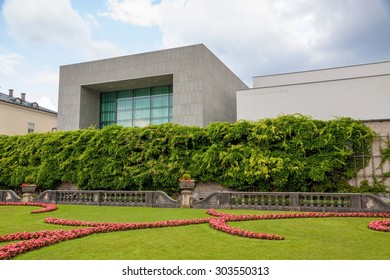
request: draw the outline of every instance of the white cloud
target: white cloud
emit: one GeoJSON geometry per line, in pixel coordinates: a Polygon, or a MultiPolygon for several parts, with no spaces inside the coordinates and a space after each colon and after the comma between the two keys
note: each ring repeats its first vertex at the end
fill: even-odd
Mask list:
{"type": "Polygon", "coordinates": [[[53,85],[58,86],[59,82],[59,75],[58,71],[54,72],[52,72],[48,70],[39,70],[38,72],[31,74],[24,78],[22,78],[22,81],[33,83],[33,82],[38,84],[47,85],[53,85]]]}
{"type": "Polygon", "coordinates": [[[122,54],[121,50],[113,44],[107,41],[92,40],[90,27],[91,23],[96,25],[90,15],[86,15],[85,19],[80,16],[71,6],[70,0],[58,0],[54,1],[38,0],[5,0],[3,7],[3,13],[6,23],[8,33],[13,38],[24,43],[41,43],[43,44],[54,43],[89,54],[93,57],[111,56],[115,55],[122,54]]]}
{"type": "Polygon", "coordinates": [[[55,111],[57,111],[57,106],[54,105],[50,99],[50,98],[43,96],[45,97],[41,97],[37,102],[40,107],[45,107],[43,108],[49,109],[55,111]]]}
{"type": "Polygon", "coordinates": [[[85,13],[87,14],[84,14],[85,21],[88,25],[89,26],[93,28],[98,29],[100,28],[100,25],[98,21],[94,15],[89,13],[85,13]]]}
{"type": "Polygon", "coordinates": [[[2,74],[7,75],[16,73],[17,69],[17,68],[21,63],[22,58],[19,54],[12,52],[5,51],[0,48],[0,74],[2,74]]]}
{"type": "MultiPolygon", "coordinates": [[[[4,76],[0,75],[0,91],[5,92],[9,89],[14,89],[15,96],[20,96],[21,92],[27,93],[26,99],[30,102],[37,102],[39,105],[49,109],[56,110],[58,99],[58,93],[59,75],[58,70],[54,70],[47,66],[39,65],[32,65],[23,60],[23,63],[18,64],[13,73],[5,73],[4,76]]],[[[2,62],[0,58],[0,69],[3,67],[2,62]]]]}
{"type": "Polygon", "coordinates": [[[158,23],[160,6],[158,4],[154,4],[154,1],[144,0],[130,0],[124,1],[112,0],[108,0],[108,3],[110,11],[106,14],[116,20],[133,24],[146,27],[149,27],[158,23]]]}
{"type": "Polygon", "coordinates": [[[313,0],[247,0],[243,1],[229,0],[161,0],[160,2],[144,0],[107,0],[109,7],[109,16],[113,19],[141,26],[157,26],[162,32],[162,47],[166,48],[197,43],[203,43],[219,56],[223,61],[237,73],[246,76],[259,75],[272,72],[305,70],[309,68],[336,66],[347,63],[346,53],[351,57],[371,56],[381,50],[388,53],[390,36],[389,32],[390,20],[389,9],[384,0],[371,1],[369,6],[365,0],[343,1],[313,0]],[[368,45],[362,54],[362,44],[368,45]],[[369,36],[366,42],[363,36],[369,36]]]}

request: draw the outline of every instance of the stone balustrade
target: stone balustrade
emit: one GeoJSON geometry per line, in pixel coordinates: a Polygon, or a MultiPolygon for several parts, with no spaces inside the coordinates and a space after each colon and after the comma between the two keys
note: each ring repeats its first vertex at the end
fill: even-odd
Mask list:
{"type": "MultiPolygon", "coordinates": [[[[180,207],[180,203],[177,201],[169,197],[166,193],[159,191],[89,191],[67,190],[49,190],[43,192],[32,201],[62,204],[96,205],[119,206],[134,206],[149,207],[172,208],[176,208],[180,207]]],[[[16,195],[13,191],[7,190],[0,190],[0,201],[21,201],[21,198],[16,195]]]]}
{"type": "Polygon", "coordinates": [[[377,211],[390,212],[390,205],[382,201],[378,196],[370,194],[344,193],[310,193],[288,192],[225,192],[224,191],[214,193],[200,201],[196,201],[192,203],[192,208],[209,208],[232,209],[280,210],[297,211],[330,212],[347,212],[370,211],[377,211]]]}
{"type": "MultiPolygon", "coordinates": [[[[390,205],[381,200],[378,196],[370,194],[344,193],[272,192],[234,192],[220,191],[211,194],[207,197],[199,201],[191,201],[190,207],[194,208],[239,209],[249,209],[283,211],[337,212],[390,212],[390,205]]],[[[181,202],[171,198],[165,193],[161,191],[107,191],[49,190],[43,192],[32,201],[63,204],[93,205],[156,207],[165,208],[177,208],[181,206],[181,202]]],[[[0,190],[0,201],[9,202],[21,201],[22,199],[10,190],[0,190]]]]}

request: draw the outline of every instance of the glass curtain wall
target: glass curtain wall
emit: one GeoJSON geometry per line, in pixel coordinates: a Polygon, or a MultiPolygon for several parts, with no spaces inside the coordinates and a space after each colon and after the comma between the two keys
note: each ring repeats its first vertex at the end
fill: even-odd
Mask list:
{"type": "Polygon", "coordinates": [[[172,85],[168,85],[166,86],[162,86],[143,88],[139,89],[108,92],[101,93],[100,128],[104,127],[108,125],[115,124],[121,125],[127,127],[143,127],[152,124],[161,124],[169,122],[172,122],[172,106],[173,102],[172,91],[172,85]]]}

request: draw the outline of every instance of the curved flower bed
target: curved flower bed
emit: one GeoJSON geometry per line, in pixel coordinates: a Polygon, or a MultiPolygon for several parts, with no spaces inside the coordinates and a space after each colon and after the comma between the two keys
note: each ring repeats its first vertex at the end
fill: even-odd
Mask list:
{"type": "Polygon", "coordinates": [[[22,240],[23,241],[7,245],[0,247],[0,260],[9,259],[32,250],[41,248],[47,246],[56,244],[63,241],[84,237],[93,234],[120,231],[153,228],[180,226],[205,223],[209,222],[210,218],[186,220],[173,220],[153,222],[133,223],[114,223],[94,222],[80,221],[76,220],[58,219],[49,217],[45,219],[46,223],[71,226],[87,226],[87,228],[74,229],[70,230],[61,230],[30,232],[32,233],[27,232],[11,234],[0,236],[0,242],[6,242],[22,240]]]}
{"type": "Polygon", "coordinates": [[[189,225],[196,224],[200,224],[209,222],[210,218],[206,218],[186,220],[172,220],[152,222],[128,223],[123,223],[101,222],[91,222],[75,220],[60,219],[48,217],[45,220],[46,223],[61,225],[74,226],[85,226],[92,227],[103,228],[107,230],[115,229],[115,231],[126,230],[140,229],[153,228],[168,227],[189,225]]]}
{"type": "Polygon", "coordinates": [[[284,240],[284,237],[273,234],[263,233],[258,233],[233,227],[226,224],[226,220],[220,218],[216,218],[214,219],[210,219],[209,223],[211,227],[217,230],[233,235],[244,237],[259,239],[278,240],[284,240]]]}
{"type": "Polygon", "coordinates": [[[56,205],[54,204],[45,203],[33,202],[0,202],[0,206],[34,206],[43,207],[43,209],[35,210],[34,210],[31,212],[32,214],[48,212],[54,211],[58,209],[56,205]]]}
{"type": "MultiPolygon", "coordinates": [[[[303,213],[287,213],[273,214],[251,215],[237,215],[218,212],[214,209],[209,209],[206,213],[219,218],[210,220],[210,226],[215,229],[234,235],[252,238],[274,240],[284,240],[284,237],[273,234],[263,233],[257,233],[236,228],[229,226],[226,222],[258,220],[284,219],[299,218],[318,218],[341,217],[369,217],[390,218],[390,214],[386,213],[357,212],[343,213],[330,212],[322,213],[315,212],[303,213]]],[[[390,220],[380,220],[371,222],[368,226],[371,229],[379,231],[390,231],[390,220]]]]}
{"type": "Polygon", "coordinates": [[[335,212],[311,212],[289,213],[268,214],[254,215],[240,215],[230,214],[219,212],[214,209],[210,209],[206,212],[210,215],[218,217],[223,218],[228,221],[237,221],[260,220],[280,219],[299,218],[317,218],[340,217],[371,217],[386,218],[390,218],[390,213],[370,212],[339,212],[341,213],[335,212]]]}
{"type": "Polygon", "coordinates": [[[390,220],[376,220],[371,222],[370,222],[368,226],[370,229],[378,231],[390,232],[390,220]]]}
{"type": "MultiPolygon", "coordinates": [[[[26,252],[55,244],[64,241],[84,237],[92,234],[119,231],[167,227],[209,223],[211,228],[230,234],[249,238],[273,240],[284,240],[284,237],[274,234],[253,232],[233,227],[227,224],[229,222],[257,220],[304,218],[350,217],[363,217],[390,218],[390,214],[384,213],[289,213],[273,214],[251,215],[236,215],[219,212],[214,209],[210,209],[206,212],[213,217],[187,220],[173,220],[152,222],[130,223],[94,222],[53,218],[49,217],[45,219],[45,223],[60,225],[84,227],[70,230],[49,230],[33,232],[24,232],[4,235],[0,237],[0,242],[7,242],[20,241],[15,243],[10,244],[0,247],[0,260],[10,259],[26,252]]],[[[32,203],[0,203],[0,205],[25,206],[39,206],[44,208],[30,213],[39,213],[57,210],[57,206],[53,204],[37,203],[32,203]]],[[[390,220],[378,220],[371,222],[368,226],[370,229],[389,232],[390,220]]]]}

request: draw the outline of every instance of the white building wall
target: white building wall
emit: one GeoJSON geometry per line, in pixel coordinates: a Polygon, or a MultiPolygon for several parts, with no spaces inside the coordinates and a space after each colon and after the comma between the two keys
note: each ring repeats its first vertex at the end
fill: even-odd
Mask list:
{"type": "Polygon", "coordinates": [[[351,79],[385,75],[389,75],[390,61],[388,62],[383,62],[350,66],[316,70],[297,72],[280,74],[265,76],[258,76],[253,78],[253,88],[265,87],[269,87],[281,85],[298,84],[329,81],[345,79],[351,79]]]}
{"type": "Polygon", "coordinates": [[[328,120],[337,117],[350,117],[361,120],[373,120],[390,119],[390,62],[366,65],[295,73],[254,78],[254,89],[237,91],[237,119],[256,120],[264,118],[273,117],[283,114],[292,114],[299,113],[311,116],[316,119],[328,120]]]}

